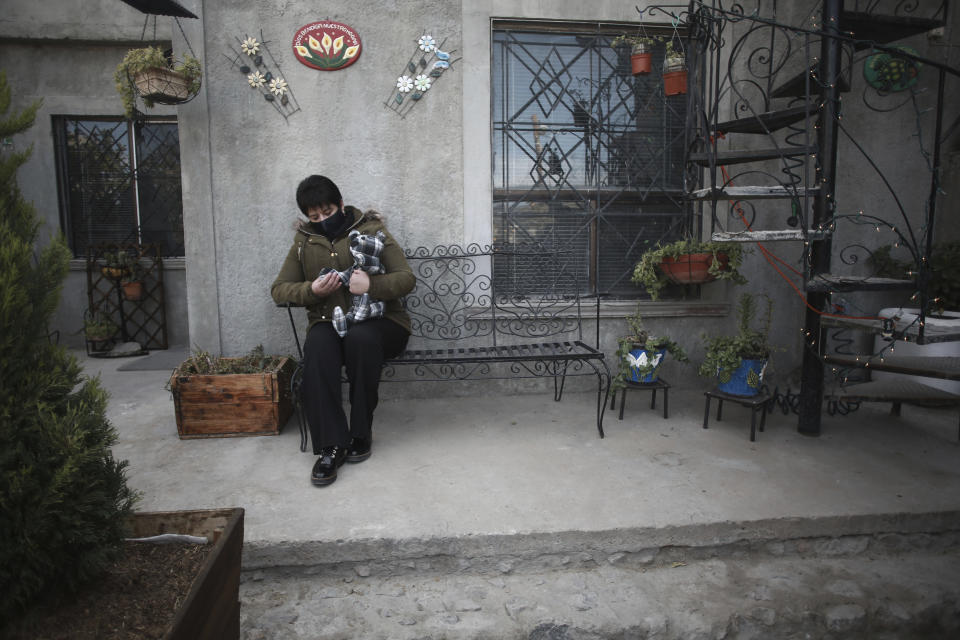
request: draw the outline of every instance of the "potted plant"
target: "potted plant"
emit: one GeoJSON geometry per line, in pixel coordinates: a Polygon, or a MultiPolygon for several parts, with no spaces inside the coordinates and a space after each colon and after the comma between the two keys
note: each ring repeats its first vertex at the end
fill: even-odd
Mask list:
{"type": "Polygon", "coordinates": [[[678,95],[687,93],[687,69],[685,59],[685,54],[679,41],[671,39],[667,41],[663,75],[664,85],[664,92],[666,96],[678,95]]]}
{"type": "Polygon", "coordinates": [[[658,378],[660,368],[664,361],[665,355],[669,353],[677,362],[688,362],[687,356],[683,348],[669,337],[651,335],[645,328],[638,303],[637,310],[626,318],[628,329],[627,335],[618,338],[618,349],[617,353],[618,371],[611,381],[611,392],[623,388],[627,380],[641,384],[655,382],[658,378]]]}
{"type": "Polygon", "coordinates": [[[84,321],[84,335],[89,344],[92,351],[102,351],[106,349],[113,337],[118,332],[118,327],[112,322],[99,313],[95,313],[86,315],[84,321]]]}
{"type": "Polygon", "coordinates": [[[115,252],[105,252],[101,257],[103,261],[101,268],[101,273],[106,277],[113,280],[119,280],[129,275],[131,271],[134,260],[126,251],[119,250],[115,252]]]}
{"type": "Polygon", "coordinates": [[[131,264],[129,271],[121,277],[121,282],[124,298],[130,301],[138,301],[142,299],[144,292],[144,271],[139,262],[134,260],[131,264]]]}
{"type": "Polygon", "coordinates": [[[645,252],[635,266],[631,281],[644,286],[653,300],[657,300],[662,289],[670,283],[679,284],[700,284],[719,279],[729,280],[737,284],[746,284],[746,279],[738,270],[741,265],[744,250],[742,246],[736,243],[701,241],[690,238],[686,238],[666,245],[657,245],[655,249],[645,252]]]}
{"type": "Polygon", "coordinates": [[[630,51],[631,73],[634,75],[641,75],[650,73],[652,69],[652,58],[653,50],[657,43],[662,41],[662,39],[653,37],[620,35],[612,40],[611,45],[614,48],[630,46],[630,51]]]}
{"type": "Polygon", "coordinates": [[[262,346],[258,346],[245,356],[235,358],[216,356],[199,349],[176,368],[167,383],[173,396],[178,434],[181,439],[190,438],[255,435],[278,435],[291,415],[293,408],[290,382],[295,368],[295,361],[287,356],[273,356],[265,354],[262,346]]]}
{"type": "Polygon", "coordinates": [[[758,394],[772,346],[767,343],[772,316],[772,299],[764,295],[767,303],[765,313],[758,328],[753,328],[755,318],[757,311],[755,295],[745,292],[739,299],[737,313],[737,334],[732,336],[705,337],[705,357],[699,368],[699,374],[706,377],[716,377],[718,381],[718,390],[731,395],[748,397],[758,394]]]}
{"type": "Polygon", "coordinates": [[[129,50],[117,67],[114,76],[117,90],[121,96],[127,117],[133,118],[136,111],[135,105],[137,94],[141,97],[145,106],[151,108],[155,103],[176,104],[188,101],[199,91],[202,73],[199,60],[189,54],[185,55],[182,63],[172,62],[159,47],[147,47],[129,50]]]}

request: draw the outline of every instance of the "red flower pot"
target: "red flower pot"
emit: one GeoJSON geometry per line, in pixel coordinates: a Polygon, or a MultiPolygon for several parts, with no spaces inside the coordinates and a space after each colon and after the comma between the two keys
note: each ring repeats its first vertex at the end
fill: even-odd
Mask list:
{"type": "Polygon", "coordinates": [[[640,75],[649,74],[652,69],[652,53],[646,51],[646,53],[631,54],[631,70],[633,75],[640,75]]]}
{"type": "MultiPolygon", "coordinates": [[[[715,280],[715,276],[709,273],[709,269],[713,261],[713,255],[709,253],[697,253],[678,256],[677,258],[665,257],[659,266],[668,279],[675,284],[701,284],[715,280]]],[[[719,269],[725,270],[729,261],[728,255],[718,253],[717,258],[720,264],[719,269]]]]}
{"type": "Polygon", "coordinates": [[[122,283],[123,292],[125,299],[132,301],[138,301],[143,297],[144,291],[144,285],[142,281],[131,281],[122,283]]]}
{"type": "Polygon", "coordinates": [[[686,69],[680,70],[663,73],[664,87],[664,92],[666,96],[678,95],[687,93],[687,77],[688,73],[686,69]]]}

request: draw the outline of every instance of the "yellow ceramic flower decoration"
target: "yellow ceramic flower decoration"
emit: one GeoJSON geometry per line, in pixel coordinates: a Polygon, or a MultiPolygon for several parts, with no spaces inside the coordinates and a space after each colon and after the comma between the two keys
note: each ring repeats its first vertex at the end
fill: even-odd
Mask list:
{"type": "Polygon", "coordinates": [[[328,33],[324,32],[321,42],[322,45],[327,54],[329,55],[331,44],[332,46],[332,39],[328,33]]]}
{"type": "Polygon", "coordinates": [[[311,35],[308,38],[308,43],[310,48],[318,52],[322,51],[320,42],[311,35]]]}
{"type": "Polygon", "coordinates": [[[249,85],[254,88],[259,88],[263,86],[266,78],[260,71],[255,71],[257,72],[252,73],[247,76],[249,85]]]}
{"type": "Polygon", "coordinates": [[[342,35],[333,41],[333,52],[335,56],[340,51],[344,43],[344,39],[342,35]]]}
{"type": "Polygon", "coordinates": [[[344,59],[346,59],[354,57],[359,49],[359,45],[353,46],[347,48],[344,53],[344,59]]]}
{"type": "Polygon", "coordinates": [[[296,45],[295,47],[300,56],[307,57],[310,55],[310,51],[305,47],[301,45],[296,45]]]}
{"type": "Polygon", "coordinates": [[[287,83],[283,79],[275,78],[269,82],[269,87],[272,93],[278,97],[283,95],[287,90],[287,83]]]}

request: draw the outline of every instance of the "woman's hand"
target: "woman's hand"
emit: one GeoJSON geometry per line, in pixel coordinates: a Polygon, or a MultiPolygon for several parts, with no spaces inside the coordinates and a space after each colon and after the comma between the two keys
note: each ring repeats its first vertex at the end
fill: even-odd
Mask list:
{"type": "Polygon", "coordinates": [[[320,297],[327,297],[341,286],[340,278],[336,272],[332,271],[320,276],[312,282],[311,289],[314,294],[320,297]]]}
{"type": "Polygon", "coordinates": [[[352,274],[349,283],[349,291],[355,295],[361,295],[368,292],[370,287],[370,279],[368,274],[360,269],[355,269],[352,274]]]}

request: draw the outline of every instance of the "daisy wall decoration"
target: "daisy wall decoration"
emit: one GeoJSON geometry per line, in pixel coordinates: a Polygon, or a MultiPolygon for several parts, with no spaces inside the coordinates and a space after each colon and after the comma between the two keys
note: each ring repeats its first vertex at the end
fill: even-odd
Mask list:
{"type": "Polygon", "coordinates": [[[416,39],[416,45],[411,56],[396,80],[395,86],[384,105],[404,118],[432,89],[447,70],[460,59],[451,57],[455,50],[444,50],[446,40],[439,42],[431,34],[425,33],[416,39]]]}
{"type": "Polygon", "coordinates": [[[259,39],[253,36],[237,37],[238,47],[229,47],[233,56],[226,56],[234,67],[240,71],[250,88],[254,89],[286,119],[300,108],[287,81],[282,75],[279,65],[273,57],[261,32],[259,39]]]}

